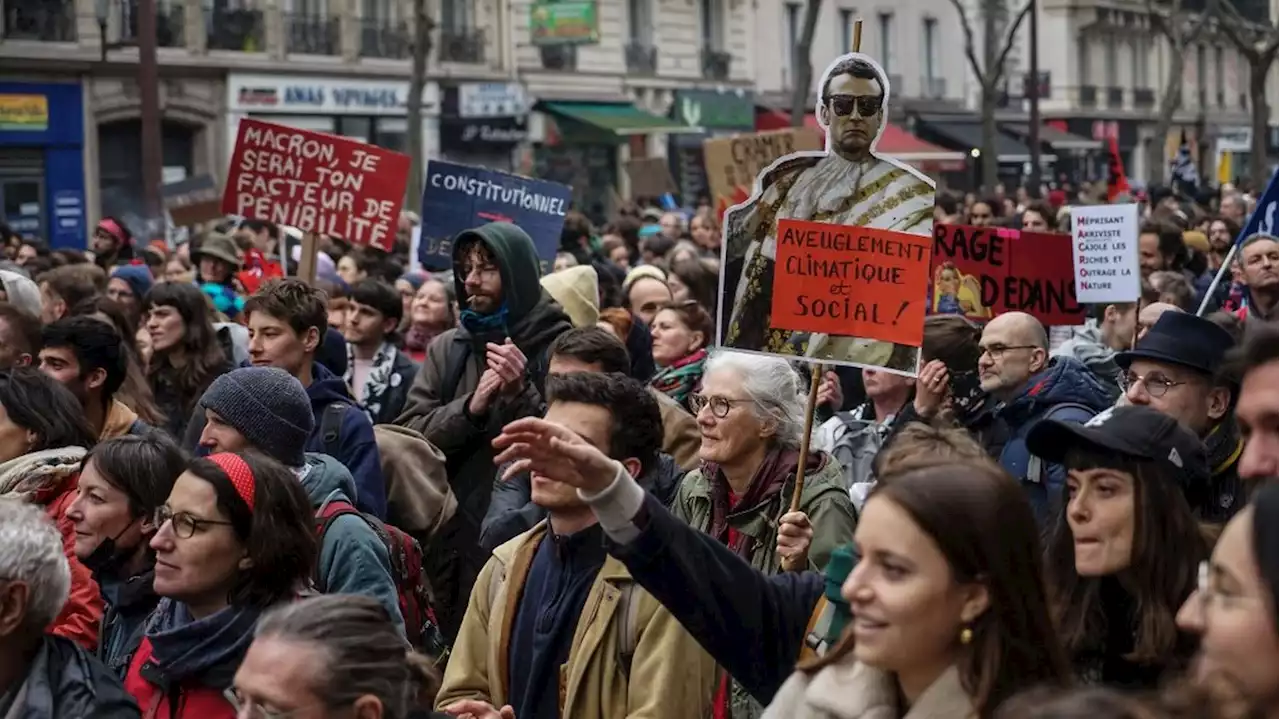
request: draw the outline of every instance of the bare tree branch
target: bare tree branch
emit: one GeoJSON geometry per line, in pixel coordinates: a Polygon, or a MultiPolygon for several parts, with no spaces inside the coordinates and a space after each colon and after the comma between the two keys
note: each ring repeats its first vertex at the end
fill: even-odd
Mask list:
{"type": "Polygon", "coordinates": [[[990,84],[993,88],[997,86],[1004,75],[1006,59],[1013,46],[1019,27],[1029,14],[1032,5],[1035,0],[1029,0],[1014,19],[1005,37],[1003,47],[1000,52],[994,69],[988,68],[988,72],[994,73],[990,79],[990,84]]]}
{"type": "Polygon", "coordinates": [[[966,56],[975,75],[981,80],[984,76],[984,71],[977,59],[973,31],[966,12],[960,0],[951,0],[951,3],[954,7],[959,15],[964,36],[964,49],[966,56]]]}

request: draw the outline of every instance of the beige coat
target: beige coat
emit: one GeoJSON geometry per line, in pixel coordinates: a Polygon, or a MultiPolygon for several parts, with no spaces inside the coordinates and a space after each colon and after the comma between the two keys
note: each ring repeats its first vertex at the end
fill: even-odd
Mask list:
{"type": "MultiPolygon", "coordinates": [[[[638,633],[629,673],[620,665],[624,619],[620,608],[621,587],[634,582],[623,564],[609,556],[593,583],[574,634],[572,650],[560,673],[561,719],[704,719],[710,715],[716,672],[715,663],[669,613],[644,590],[634,589],[632,609],[638,633]]],[[[437,711],[464,699],[483,700],[498,708],[509,702],[507,660],[512,628],[523,584],[548,525],[546,521],[499,547],[479,575],[437,698],[437,711]],[[495,590],[490,588],[495,580],[501,582],[495,590]]]]}
{"type": "Polygon", "coordinates": [[[940,676],[904,714],[898,704],[898,694],[893,676],[859,662],[851,654],[839,662],[823,668],[815,676],[796,671],[780,689],[763,715],[763,719],[970,719],[975,716],[971,699],[961,686],[958,670],[953,667],[940,676]]]}
{"type": "Polygon", "coordinates": [[[662,451],[671,456],[679,467],[690,472],[699,466],[698,452],[701,444],[701,434],[695,419],[676,401],[666,394],[651,387],[650,394],[657,402],[663,426],[663,438],[662,451]]]}

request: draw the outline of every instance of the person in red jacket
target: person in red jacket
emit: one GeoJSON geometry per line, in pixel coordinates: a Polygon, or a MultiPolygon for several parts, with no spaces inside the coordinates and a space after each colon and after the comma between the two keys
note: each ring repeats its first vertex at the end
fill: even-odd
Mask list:
{"type": "Polygon", "coordinates": [[[86,649],[95,651],[104,607],[99,588],[91,573],[75,555],[75,529],[65,510],[76,497],[81,461],[95,442],[95,434],[88,424],[80,403],[68,389],[38,370],[31,368],[16,368],[0,374],[0,498],[15,498],[42,507],[59,529],[71,571],[70,595],[60,614],[48,629],[52,634],[70,639],[86,649]]]}
{"type": "Polygon", "coordinates": [[[269,607],[295,598],[308,582],[317,554],[311,505],[293,473],[278,462],[256,453],[220,453],[191,460],[153,519],[158,528],[150,543],[156,557],[153,587],[161,599],[146,628],[145,635],[130,664],[124,683],[147,719],[235,719],[237,711],[225,695],[251,642],[259,616],[269,607]]]}

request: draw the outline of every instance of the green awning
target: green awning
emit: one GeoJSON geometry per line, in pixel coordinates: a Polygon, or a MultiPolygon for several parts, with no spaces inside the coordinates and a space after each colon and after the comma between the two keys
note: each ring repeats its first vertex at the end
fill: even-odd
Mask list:
{"type": "Polygon", "coordinates": [[[657,133],[677,134],[682,133],[702,133],[702,128],[688,126],[677,120],[657,116],[644,111],[629,103],[549,102],[543,102],[539,106],[542,110],[618,136],[624,136],[657,133]]]}

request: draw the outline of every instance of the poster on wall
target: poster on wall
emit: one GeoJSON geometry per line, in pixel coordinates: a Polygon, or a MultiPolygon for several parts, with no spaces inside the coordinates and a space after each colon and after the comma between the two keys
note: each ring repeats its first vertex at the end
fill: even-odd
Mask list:
{"type": "Polygon", "coordinates": [[[884,130],[891,88],[883,68],[866,54],[852,53],[839,57],[821,76],[815,115],[826,136],[825,150],[792,152],[771,162],[756,178],[749,199],[728,209],[724,221],[717,335],[718,344],[731,349],[870,368],[914,376],[918,370],[932,241],[935,183],[919,170],[876,152],[876,142],[884,130]],[[806,271],[805,259],[795,259],[796,230],[804,232],[802,242],[820,251],[824,283],[848,285],[849,317],[820,324],[795,322],[795,306],[785,318],[774,294],[795,286],[797,270],[806,271]],[[889,298],[901,298],[897,307],[881,306],[879,293],[889,298]],[[849,258],[839,259],[841,246],[849,258]]]}

